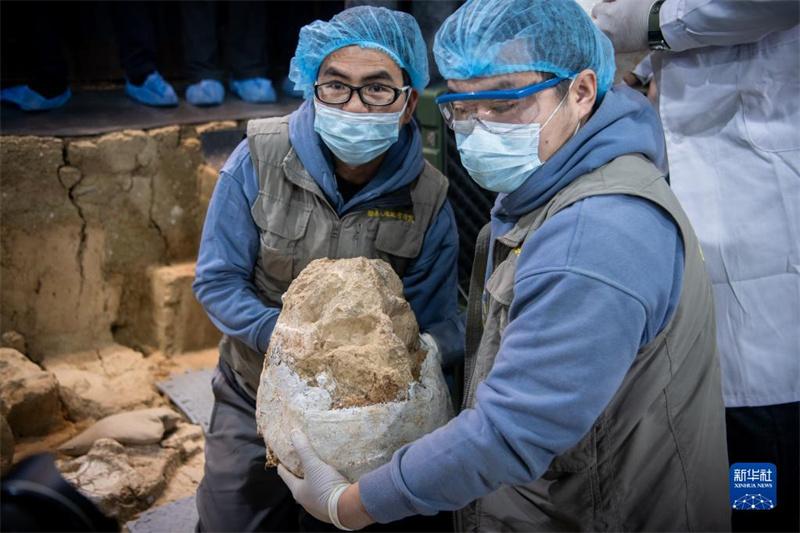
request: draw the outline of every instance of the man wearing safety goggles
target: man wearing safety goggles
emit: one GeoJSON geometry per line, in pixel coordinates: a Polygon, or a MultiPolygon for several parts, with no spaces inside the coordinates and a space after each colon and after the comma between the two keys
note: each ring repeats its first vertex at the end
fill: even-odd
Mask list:
{"type": "MultiPolygon", "coordinates": [[[[542,73],[516,73],[475,80],[452,80],[448,83],[454,92],[438,97],[437,102],[447,125],[454,130],[462,163],[474,180],[484,188],[495,192],[512,193],[542,164],[542,158],[548,158],[580,128],[582,117],[570,116],[566,110],[558,124],[570,119],[576,125],[572,132],[562,127],[549,129],[544,138],[541,133],[555,117],[563,105],[576,80],[580,78],[584,93],[595,90],[591,86],[596,84],[594,72],[588,71],[584,73],[571,73],[570,78],[555,76],[543,81],[542,73]],[[556,109],[550,109],[554,93],[557,99],[556,109]],[[507,86],[520,87],[512,89],[502,89],[507,86]],[[554,87],[550,94],[543,92],[554,87]],[[542,147],[539,142],[544,139],[542,147]]],[[[585,96],[579,104],[586,108],[588,100],[585,96]]],[[[582,111],[576,107],[572,114],[582,111]]]]}
{"type": "Polygon", "coordinates": [[[665,150],[658,116],[645,98],[626,87],[613,87],[614,61],[612,45],[573,0],[470,0],[446,21],[437,34],[433,53],[451,92],[438,99],[445,121],[455,132],[461,159],[473,179],[485,188],[499,192],[490,223],[478,239],[468,313],[465,397],[461,413],[449,424],[398,450],[390,463],[367,474],[352,486],[318,459],[299,434],[297,443],[307,477],[289,484],[299,502],[349,529],[442,510],[457,510],[457,531],[623,531],[727,530],[729,523],[725,427],[711,290],[694,230],[664,178],[665,150]]]}

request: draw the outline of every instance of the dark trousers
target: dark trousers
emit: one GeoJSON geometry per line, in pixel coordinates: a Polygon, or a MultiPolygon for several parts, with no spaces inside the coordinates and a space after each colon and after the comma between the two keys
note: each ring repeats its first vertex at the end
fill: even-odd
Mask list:
{"type": "Polygon", "coordinates": [[[29,25],[28,32],[30,39],[30,45],[27,49],[29,70],[26,69],[30,76],[29,83],[32,89],[40,93],[47,98],[51,98],[64,92],[67,88],[68,67],[62,52],[59,25],[63,6],[56,2],[26,2],[24,6],[25,19],[24,23],[29,25]]]}
{"type": "Polygon", "coordinates": [[[423,38],[427,44],[428,52],[428,64],[431,84],[440,83],[442,79],[432,53],[432,48],[436,32],[441,26],[445,19],[457,10],[463,2],[462,0],[437,0],[433,1],[395,0],[345,0],[345,7],[348,8],[357,6],[368,5],[376,7],[382,7],[392,10],[402,10],[411,14],[419,24],[423,38]]]}
{"type": "MultiPolygon", "coordinates": [[[[196,498],[199,515],[198,531],[239,531],[331,532],[338,531],[334,526],[315,519],[294,501],[290,491],[277,474],[277,468],[265,468],[266,448],[262,438],[258,435],[255,414],[255,402],[239,388],[224,361],[213,373],[212,384],[215,402],[205,445],[205,461],[204,477],[198,488],[196,498]]],[[[451,531],[452,525],[450,512],[431,517],[415,516],[388,525],[375,524],[362,531],[451,531]]]]}
{"type": "MultiPolygon", "coordinates": [[[[28,24],[27,33],[28,41],[21,51],[26,55],[28,82],[32,89],[49,98],[62,93],[67,89],[68,67],[62,49],[61,31],[67,14],[65,10],[74,9],[69,3],[59,2],[24,2],[22,24],[28,24]]],[[[114,28],[121,62],[129,79],[140,80],[155,70],[156,43],[149,6],[143,1],[114,1],[106,4],[114,28]]]]}
{"type": "Polygon", "coordinates": [[[128,78],[137,84],[141,84],[148,75],[156,70],[156,62],[157,48],[152,16],[149,3],[142,1],[110,1],[108,5],[114,28],[119,51],[120,61],[126,72],[128,78]]]}
{"type": "Polygon", "coordinates": [[[800,453],[800,402],[767,406],[730,408],[726,409],[727,438],[729,463],[773,463],[777,469],[777,505],[773,510],[732,511],[732,531],[737,532],[753,531],[770,532],[800,531],[800,473],[798,457],[800,453]]]}
{"type": "Polygon", "coordinates": [[[267,7],[264,1],[246,1],[220,2],[204,0],[200,1],[181,2],[181,13],[183,21],[183,32],[187,66],[190,78],[193,83],[205,79],[223,80],[225,74],[220,58],[220,44],[218,27],[219,9],[226,8],[228,17],[227,29],[224,33],[227,49],[228,64],[233,78],[238,80],[267,76],[267,7]]]}

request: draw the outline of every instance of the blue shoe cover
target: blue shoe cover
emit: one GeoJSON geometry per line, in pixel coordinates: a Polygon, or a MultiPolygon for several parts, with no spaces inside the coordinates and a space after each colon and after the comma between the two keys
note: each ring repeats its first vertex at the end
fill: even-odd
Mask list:
{"type": "Polygon", "coordinates": [[[158,72],[156,71],[149,75],[141,86],[135,86],[126,80],[125,92],[130,97],[136,101],[146,105],[162,107],[163,106],[176,106],[178,103],[178,98],[172,86],[164,80],[158,72]]]}
{"type": "Polygon", "coordinates": [[[221,104],[224,101],[225,91],[223,84],[217,80],[209,79],[204,79],[197,83],[191,85],[186,89],[185,96],[187,101],[191,104],[197,106],[212,106],[221,104]]]}
{"type": "Polygon", "coordinates": [[[68,88],[64,93],[49,99],[46,98],[26,85],[16,86],[0,91],[0,100],[13,103],[19,106],[23,111],[45,111],[54,109],[62,106],[71,98],[71,92],[68,88]]]}
{"type": "Polygon", "coordinates": [[[294,82],[290,80],[288,76],[283,78],[281,85],[281,89],[284,94],[293,98],[303,98],[303,91],[297,90],[294,89],[294,82]]]}
{"type": "Polygon", "coordinates": [[[244,80],[230,80],[230,87],[233,94],[248,102],[255,103],[262,103],[275,102],[277,99],[276,93],[272,85],[271,80],[264,78],[251,78],[244,80]]]}

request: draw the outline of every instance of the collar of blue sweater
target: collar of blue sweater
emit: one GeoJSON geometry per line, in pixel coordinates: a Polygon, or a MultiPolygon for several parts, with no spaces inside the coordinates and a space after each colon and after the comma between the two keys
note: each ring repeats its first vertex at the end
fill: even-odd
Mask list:
{"type": "Polygon", "coordinates": [[[291,144],[304,167],[320,187],[332,205],[340,215],[358,205],[408,185],[422,173],[425,164],[422,153],[421,134],[415,120],[401,129],[398,141],[390,147],[374,178],[346,204],[338,191],[333,168],[333,161],[331,153],[314,129],[314,109],[312,101],[306,100],[289,118],[289,135],[291,144]]]}
{"type": "Polygon", "coordinates": [[[492,214],[501,218],[514,220],[542,206],[560,190],[579,177],[608,163],[621,155],[639,153],[651,160],[659,169],[666,170],[666,151],[661,123],[658,115],[647,99],[639,93],[625,86],[615,86],[605,95],[601,104],[590,119],[575,135],[538,169],[514,193],[498,195],[492,214]]]}

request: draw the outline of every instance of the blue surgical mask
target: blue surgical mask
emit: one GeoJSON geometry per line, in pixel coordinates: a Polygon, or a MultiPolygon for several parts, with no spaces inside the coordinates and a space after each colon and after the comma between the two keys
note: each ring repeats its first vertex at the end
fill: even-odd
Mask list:
{"type": "Polygon", "coordinates": [[[511,193],[521,186],[543,163],[539,157],[539,142],[541,130],[550,122],[565,100],[566,95],[543,125],[536,123],[511,129],[505,124],[490,122],[477,122],[470,134],[456,133],[456,140],[462,164],[475,182],[485,189],[496,192],[511,193]],[[484,124],[492,130],[486,129],[484,124]]]}
{"type": "Polygon", "coordinates": [[[338,159],[349,165],[356,166],[364,164],[374,159],[388,150],[390,146],[398,140],[400,119],[405,111],[408,99],[400,112],[390,113],[354,113],[327,106],[314,100],[315,112],[314,130],[319,134],[326,145],[338,159]]]}

